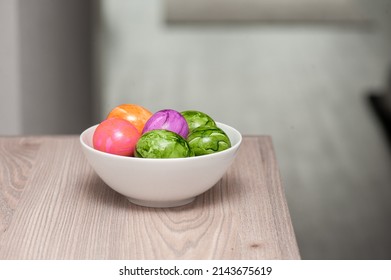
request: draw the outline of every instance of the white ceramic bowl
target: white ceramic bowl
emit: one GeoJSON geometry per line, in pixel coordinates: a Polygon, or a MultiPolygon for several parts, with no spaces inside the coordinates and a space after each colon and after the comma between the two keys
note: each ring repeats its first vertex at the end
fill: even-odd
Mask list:
{"type": "Polygon", "coordinates": [[[80,136],[80,140],[83,151],[89,163],[98,175],[109,187],[128,198],[130,202],[143,206],[154,207],[171,207],[184,205],[193,201],[196,196],[206,191],[215,185],[225,173],[233,161],[235,157],[242,140],[241,134],[235,129],[227,125],[217,122],[217,126],[224,130],[230,139],[232,145],[229,149],[209,155],[185,158],[161,159],[153,159],[119,156],[102,152],[94,149],[92,142],[93,134],[97,125],[91,127],[85,130],[80,136]]]}

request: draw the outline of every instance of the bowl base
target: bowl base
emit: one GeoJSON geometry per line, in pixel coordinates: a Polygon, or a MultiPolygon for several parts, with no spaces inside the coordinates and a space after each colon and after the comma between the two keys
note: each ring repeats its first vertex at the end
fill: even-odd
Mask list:
{"type": "Polygon", "coordinates": [[[126,198],[132,203],[141,206],[156,208],[165,208],[182,206],[190,203],[194,201],[195,199],[195,197],[194,197],[187,199],[175,201],[154,201],[140,200],[129,197],[126,198]]]}

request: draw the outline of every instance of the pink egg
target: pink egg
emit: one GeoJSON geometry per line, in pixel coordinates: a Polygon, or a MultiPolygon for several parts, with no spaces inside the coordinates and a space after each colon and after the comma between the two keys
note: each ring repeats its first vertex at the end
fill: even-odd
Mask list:
{"type": "Polygon", "coordinates": [[[140,133],[134,125],[127,121],[123,119],[117,118],[113,118],[105,120],[98,125],[94,133],[93,138],[93,147],[98,150],[104,152],[117,155],[128,156],[133,156],[135,147],[139,138],[140,138],[140,133]]]}

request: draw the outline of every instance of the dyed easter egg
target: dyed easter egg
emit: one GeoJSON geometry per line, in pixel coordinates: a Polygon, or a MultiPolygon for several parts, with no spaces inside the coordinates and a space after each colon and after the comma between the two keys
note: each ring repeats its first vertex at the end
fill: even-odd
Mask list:
{"type": "Polygon", "coordinates": [[[152,130],[142,135],[137,143],[135,150],[135,156],[143,158],[180,158],[189,157],[194,155],[187,142],[183,137],[178,134],[168,130],[159,130],[152,130]]]}
{"type": "Polygon", "coordinates": [[[129,122],[123,119],[117,118],[112,118],[105,120],[98,125],[93,135],[93,147],[98,150],[104,152],[117,155],[128,156],[133,156],[135,147],[140,136],[140,132],[129,122]]]}
{"type": "Polygon", "coordinates": [[[121,118],[126,120],[133,124],[141,134],[141,133],[147,120],[153,115],[150,111],[143,107],[139,105],[133,104],[123,104],[114,108],[108,115],[106,119],[113,118],[121,118]]]}
{"type": "Polygon", "coordinates": [[[214,120],[208,115],[202,112],[193,110],[187,110],[189,111],[185,111],[181,112],[182,116],[186,119],[187,122],[189,127],[189,131],[191,131],[199,127],[216,127],[216,124],[214,120]]]}
{"type": "Polygon", "coordinates": [[[229,138],[223,130],[217,127],[200,127],[193,130],[189,135],[187,139],[189,145],[192,150],[196,156],[205,155],[214,153],[225,150],[231,147],[231,143],[229,138]]]}
{"type": "Polygon", "coordinates": [[[174,110],[168,109],[164,109],[166,110],[161,110],[152,115],[152,116],[146,123],[143,130],[143,134],[149,131],[157,129],[162,129],[171,131],[176,133],[186,139],[189,132],[189,128],[185,118],[178,112],[174,110]]]}

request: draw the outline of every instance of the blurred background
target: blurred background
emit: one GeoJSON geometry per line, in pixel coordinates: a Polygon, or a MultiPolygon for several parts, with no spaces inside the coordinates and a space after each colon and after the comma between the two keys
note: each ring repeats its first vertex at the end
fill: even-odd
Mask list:
{"type": "Polygon", "coordinates": [[[78,134],[87,127],[102,120],[112,108],[122,103],[136,103],[155,111],[166,108],[179,110],[196,109],[208,113],[215,119],[236,127],[245,135],[263,134],[272,135],[295,231],[303,259],[391,259],[391,157],[387,131],[386,103],[390,104],[391,30],[391,0],[204,0],[83,0],[0,0],[0,135],[65,134],[78,134]]]}

